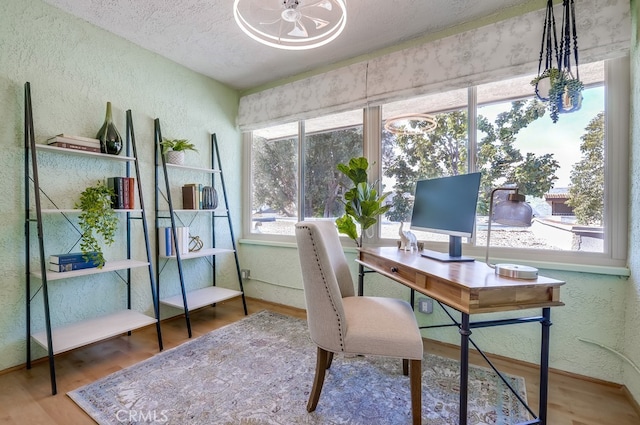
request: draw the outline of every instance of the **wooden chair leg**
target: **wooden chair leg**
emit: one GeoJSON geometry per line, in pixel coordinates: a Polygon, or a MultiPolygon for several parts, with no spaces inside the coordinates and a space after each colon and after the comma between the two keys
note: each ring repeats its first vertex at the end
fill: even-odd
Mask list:
{"type": "Polygon", "coordinates": [[[311,412],[316,409],[322,389],[325,376],[325,372],[329,363],[329,357],[333,354],[319,347],[317,349],[317,355],[316,368],[313,386],[308,400],[307,411],[311,412]]]}
{"type": "Polygon", "coordinates": [[[408,376],[409,372],[409,363],[408,359],[404,359],[402,360],[403,374],[404,376],[408,376]]]}
{"type": "Polygon", "coordinates": [[[328,352],[328,357],[327,362],[326,369],[329,369],[331,366],[334,355],[334,353],[332,352],[328,352]]]}
{"type": "Polygon", "coordinates": [[[422,373],[421,366],[421,360],[410,360],[410,377],[411,399],[411,409],[412,411],[413,425],[422,425],[422,420],[421,414],[422,406],[422,386],[421,377],[422,373]]]}

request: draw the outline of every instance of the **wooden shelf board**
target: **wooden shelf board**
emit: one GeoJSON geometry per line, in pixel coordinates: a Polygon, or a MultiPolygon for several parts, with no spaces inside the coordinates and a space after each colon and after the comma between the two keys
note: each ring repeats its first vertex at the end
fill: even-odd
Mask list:
{"type": "Polygon", "coordinates": [[[135,158],[122,155],[115,155],[72,149],[64,148],[42,144],[36,144],[37,150],[49,151],[67,154],[72,155],[85,156],[89,156],[98,157],[102,159],[107,159],[126,162],[135,161],[135,158]]]}
{"type": "MultiPolygon", "coordinates": [[[[152,324],[156,323],[156,319],[132,310],[124,310],[109,315],[85,320],[72,324],[52,329],[52,337],[54,352],[56,354],[71,350],[86,345],[112,337],[152,324]]],[[[32,338],[40,345],[46,349],[48,349],[46,330],[32,335],[32,338]]]]}
{"type": "MultiPolygon", "coordinates": [[[[211,256],[221,254],[234,252],[234,249],[218,248],[209,248],[205,249],[201,249],[200,251],[192,252],[185,254],[180,255],[181,260],[211,256]]],[[[166,256],[160,255],[160,258],[167,258],[174,259],[178,258],[175,255],[171,256],[166,256]]]]}
{"type": "MultiPolygon", "coordinates": [[[[150,263],[136,260],[116,260],[114,261],[107,261],[102,269],[94,268],[76,270],[65,272],[61,272],[47,271],[47,280],[50,281],[70,278],[95,274],[110,272],[114,271],[147,266],[150,263]]],[[[41,279],[42,275],[39,270],[30,273],[35,277],[41,279]]]]}
{"type": "MultiPolygon", "coordinates": [[[[208,287],[192,291],[187,293],[187,304],[190,310],[196,309],[217,303],[229,299],[237,297],[242,295],[242,292],[225,288],[214,286],[208,287]]],[[[181,294],[180,294],[160,300],[161,303],[167,305],[181,309],[184,309],[183,299],[181,294]]]]}

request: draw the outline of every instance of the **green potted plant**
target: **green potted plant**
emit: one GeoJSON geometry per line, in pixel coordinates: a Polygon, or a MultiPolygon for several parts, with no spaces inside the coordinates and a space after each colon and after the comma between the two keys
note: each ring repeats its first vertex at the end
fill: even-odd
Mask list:
{"type": "Polygon", "coordinates": [[[363,240],[363,236],[366,230],[377,223],[378,216],[387,212],[392,206],[382,204],[390,192],[384,193],[379,195],[376,189],[377,182],[369,183],[368,178],[367,171],[369,167],[368,160],[363,157],[359,157],[350,159],[348,164],[338,164],[336,168],[353,182],[354,186],[345,193],[343,199],[343,204],[345,208],[345,214],[336,220],[336,224],[339,232],[346,235],[354,241],[358,247],[362,247],[363,240]],[[358,230],[357,225],[360,225],[360,235],[358,235],[358,230]]]}
{"type": "Polygon", "coordinates": [[[569,72],[562,72],[554,79],[549,92],[549,100],[548,107],[552,121],[557,122],[560,113],[566,113],[575,111],[580,109],[582,100],[582,93],[584,86],[582,82],[574,77],[569,72]]]}
{"type": "Polygon", "coordinates": [[[108,246],[113,244],[115,234],[118,224],[118,218],[112,207],[112,199],[115,194],[104,182],[98,181],[95,185],[87,187],[80,195],[80,198],[76,205],[82,211],[79,217],[79,226],[82,232],[80,247],[87,261],[93,261],[97,263],[98,268],[103,268],[105,261],[101,246],[96,236],[101,234],[104,244],[108,246]]]}
{"type": "Polygon", "coordinates": [[[536,95],[541,101],[545,102],[549,100],[549,92],[555,81],[558,77],[560,73],[559,68],[552,67],[544,70],[542,73],[532,80],[530,84],[535,87],[535,91],[536,95]]]}
{"type": "Polygon", "coordinates": [[[191,143],[186,139],[168,139],[164,138],[160,143],[162,150],[162,155],[165,155],[166,160],[168,163],[180,165],[184,163],[184,152],[187,150],[192,150],[197,152],[195,145],[191,143]]]}

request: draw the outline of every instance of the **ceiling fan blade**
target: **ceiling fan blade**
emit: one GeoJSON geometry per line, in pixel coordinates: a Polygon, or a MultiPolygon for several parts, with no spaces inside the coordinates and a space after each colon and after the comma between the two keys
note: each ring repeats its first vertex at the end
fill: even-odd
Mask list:
{"type": "Polygon", "coordinates": [[[301,20],[297,20],[294,25],[294,28],[287,34],[294,37],[304,37],[304,38],[308,37],[308,33],[301,20]]]}
{"type": "Polygon", "coordinates": [[[318,30],[323,28],[329,25],[331,23],[330,22],[319,18],[315,18],[308,16],[306,17],[311,20],[314,24],[316,29],[318,30]]]}
{"type": "Polygon", "coordinates": [[[320,0],[312,4],[304,5],[299,7],[299,9],[306,9],[315,7],[319,7],[325,9],[329,11],[333,10],[333,5],[331,1],[329,0],[320,0]]]}

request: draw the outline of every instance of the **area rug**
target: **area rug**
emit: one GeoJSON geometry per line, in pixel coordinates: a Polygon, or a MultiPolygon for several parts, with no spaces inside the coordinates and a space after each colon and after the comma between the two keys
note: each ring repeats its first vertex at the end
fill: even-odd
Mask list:
{"type": "MultiPolygon", "coordinates": [[[[336,355],[327,375],[317,409],[310,414],[305,410],[314,375],[316,348],[309,338],[306,321],[267,311],[262,311],[169,350],[68,393],[71,398],[99,424],[134,424],[157,423],[165,424],[282,425],[304,424],[379,425],[407,424],[411,422],[409,380],[402,373],[401,360],[372,357],[351,357],[336,355]]],[[[527,412],[491,370],[472,366],[470,370],[469,397],[469,424],[515,424],[529,419],[527,412]]],[[[457,361],[426,354],[423,363],[423,425],[458,425],[459,366],[457,361]]],[[[524,378],[509,376],[510,384],[525,396],[524,378]]]]}

